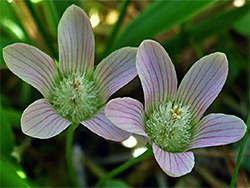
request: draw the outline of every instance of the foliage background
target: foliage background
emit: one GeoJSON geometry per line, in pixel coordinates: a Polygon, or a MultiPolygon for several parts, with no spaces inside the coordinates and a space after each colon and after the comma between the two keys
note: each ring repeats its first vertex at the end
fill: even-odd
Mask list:
{"type": "MultiPolygon", "coordinates": [[[[161,43],[170,55],[175,66],[179,82],[194,62],[206,54],[218,51],[226,53],[229,61],[229,73],[226,84],[218,97],[206,113],[219,112],[236,115],[246,121],[249,110],[249,41],[250,19],[250,3],[244,0],[224,1],[213,0],[209,1],[204,0],[168,1],[81,1],[48,1],[0,0],[0,40],[1,50],[7,45],[17,42],[23,42],[36,46],[58,61],[57,42],[57,26],[60,18],[65,9],[73,3],[83,8],[89,16],[94,27],[96,46],[96,63],[116,49],[125,46],[138,46],[145,39],[154,39],[161,43]]],[[[20,118],[23,110],[31,103],[41,97],[40,93],[11,73],[7,68],[3,60],[1,51],[0,60],[1,92],[0,145],[1,151],[0,160],[1,186],[40,187],[63,187],[70,186],[65,164],[65,131],[58,136],[47,140],[34,139],[26,136],[20,131],[20,118]]],[[[196,164],[194,170],[189,174],[180,178],[171,178],[163,173],[153,157],[147,159],[126,170],[108,183],[105,187],[229,187],[240,143],[226,146],[194,150],[196,158],[196,164]]],[[[78,173],[82,186],[94,186],[98,180],[104,177],[106,173],[133,157],[131,153],[142,145],[138,144],[133,148],[127,148],[120,144],[104,140],[80,125],[75,132],[74,144],[74,155],[73,159],[79,168],[78,173]]],[[[238,186],[249,187],[250,149],[250,140],[248,137],[237,181],[238,186]]],[[[115,94],[110,98],[130,96],[143,102],[143,95],[139,79],[135,79],[115,94]]]]}

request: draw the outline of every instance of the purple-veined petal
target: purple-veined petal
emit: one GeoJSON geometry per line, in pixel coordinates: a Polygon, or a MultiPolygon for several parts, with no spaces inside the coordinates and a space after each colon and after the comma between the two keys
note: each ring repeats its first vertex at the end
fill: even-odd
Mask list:
{"type": "Polygon", "coordinates": [[[23,80],[31,85],[37,89],[45,98],[49,98],[51,90],[54,88],[55,82],[59,79],[58,74],[57,68],[55,63],[48,55],[36,48],[29,45],[20,43],[18,43],[5,47],[3,51],[3,56],[7,66],[12,72],[23,80]]]}
{"type": "Polygon", "coordinates": [[[84,11],[79,7],[72,5],[65,11],[59,23],[58,28],[58,34],[59,56],[59,69],[63,76],[78,72],[82,73],[86,73],[88,75],[92,74],[94,63],[94,37],[91,25],[88,17],[84,11]]]}
{"type": "Polygon", "coordinates": [[[191,172],[192,168],[193,169],[195,162],[195,160],[193,152],[175,153],[169,153],[162,150],[155,144],[153,142],[153,150],[155,158],[158,163],[164,172],[170,176],[175,177],[179,177],[191,172]]]}
{"type": "Polygon", "coordinates": [[[175,69],[169,56],[162,46],[158,43],[154,41],[150,40],[145,40],[139,47],[138,52],[136,58],[136,66],[138,73],[138,75],[141,81],[144,93],[145,103],[145,114],[149,113],[155,108],[162,102],[173,97],[176,93],[177,87],[177,79],[175,69]]]}
{"type": "Polygon", "coordinates": [[[202,119],[195,127],[193,133],[192,145],[190,149],[198,148],[203,147],[208,147],[213,146],[224,145],[236,142],[241,139],[244,135],[246,130],[246,126],[244,122],[239,118],[235,116],[231,115],[219,114],[210,114],[202,118],[202,119]]]}
{"type": "Polygon", "coordinates": [[[109,120],[115,125],[120,128],[128,132],[133,133],[147,137],[147,135],[144,130],[143,127],[143,105],[138,101],[134,99],[127,97],[123,98],[120,98],[114,99],[108,102],[107,106],[106,104],[105,112],[109,120]]]}
{"type": "Polygon", "coordinates": [[[51,138],[52,137],[57,135],[67,128],[71,123],[57,114],[49,102],[45,99],[39,99],[27,107],[24,112],[21,119],[21,127],[23,132],[28,135],[32,137],[43,139],[51,138]]]}
{"type": "Polygon", "coordinates": [[[96,68],[95,72],[94,73],[94,78],[96,81],[97,86],[99,90],[99,94],[103,101],[104,102],[114,93],[125,85],[133,79],[137,74],[136,68],[135,65],[135,60],[137,49],[138,48],[125,47],[114,52],[100,62],[96,68]]]}
{"type": "Polygon", "coordinates": [[[124,131],[117,127],[109,121],[105,115],[104,110],[105,107],[103,107],[94,117],[86,121],[81,122],[81,124],[82,124],[93,132],[102,137],[108,140],[116,141],[118,142],[126,140],[130,135],[131,134],[125,131],[124,131]]]}
{"type": "Polygon", "coordinates": [[[225,54],[217,52],[206,56],[197,61],[191,68],[188,72],[183,79],[177,92],[177,100],[183,103],[181,105],[190,105],[190,110],[193,116],[196,123],[201,118],[203,114],[217,96],[221,90],[225,82],[227,76],[228,70],[228,63],[225,54]]]}

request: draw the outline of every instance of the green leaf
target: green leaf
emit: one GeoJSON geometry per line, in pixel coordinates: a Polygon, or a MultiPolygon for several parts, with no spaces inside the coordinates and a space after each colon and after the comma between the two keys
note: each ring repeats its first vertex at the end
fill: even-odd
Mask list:
{"type": "Polygon", "coordinates": [[[18,169],[6,162],[0,161],[0,167],[1,165],[0,172],[0,186],[3,187],[29,187],[25,180],[21,179],[21,177],[17,175],[17,171],[18,169]]]}
{"type": "Polygon", "coordinates": [[[112,50],[125,46],[130,45],[134,46],[138,46],[140,42],[145,39],[153,37],[160,33],[186,21],[206,7],[210,5],[216,1],[212,0],[210,1],[157,1],[153,3],[134,20],[131,24],[127,26],[116,40],[115,40],[112,50]]]}
{"type": "Polygon", "coordinates": [[[247,12],[249,13],[239,19],[237,20],[239,21],[235,22],[234,27],[233,27],[238,33],[247,37],[249,37],[250,35],[250,12],[247,12]]]}
{"type": "Polygon", "coordinates": [[[21,129],[20,128],[20,122],[22,113],[20,111],[10,108],[6,109],[4,109],[5,113],[5,116],[6,114],[8,121],[9,119],[9,122],[13,128],[21,129]]]}
{"type": "Polygon", "coordinates": [[[244,151],[245,145],[247,140],[250,127],[250,110],[248,116],[247,121],[247,125],[246,132],[242,140],[241,139],[241,144],[239,153],[238,154],[236,163],[233,175],[231,181],[230,188],[234,188],[235,186],[235,184],[238,172],[241,162],[242,156],[244,151]]]}
{"type": "Polygon", "coordinates": [[[214,34],[221,32],[232,26],[234,22],[241,18],[243,16],[247,14],[249,10],[248,6],[244,6],[242,7],[233,9],[210,18],[197,25],[192,27],[184,33],[186,37],[176,36],[175,36],[163,43],[163,45],[172,56],[180,52],[180,50],[183,50],[189,46],[190,46],[190,37],[195,41],[199,41],[199,42],[214,34]]]}
{"type": "Polygon", "coordinates": [[[0,123],[0,154],[1,158],[3,157],[7,159],[8,160],[13,160],[13,157],[12,159],[11,154],[14,148],[15,144],[13,133],[11,127],[11,125],[8,118],[7,118],[5,110],[3,109],[1,105],[0,106],[0,116],[1,114],[0,123]]]}

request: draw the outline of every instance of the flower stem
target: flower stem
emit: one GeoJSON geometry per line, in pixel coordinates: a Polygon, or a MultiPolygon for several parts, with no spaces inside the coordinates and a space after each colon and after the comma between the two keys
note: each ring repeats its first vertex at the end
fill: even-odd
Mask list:
{"type": "Polygon", "coordinates": [[[149,149],[141,155],[128,161],[120,166],[116,168],[110,172],[95,185],[95,187],[101,187],[109,180],[117,175],[130,167],[135,164],[152,155],[152,150],[149,149]]]}
{"type": "Polygon", "coordinates": [[[241,143],[240,149],[237,159],[233,175],[231,181],[230,188],[234,188],[235,186],[235,184],[239,168],[242,156],[244,149],[247,139],[249,131],[250,125],[250,111],[248,116],[247,123],[247,129],[245,135],[242,140],[241,143]]]}
{"type": "Polygon", "coordinates": [[[72,153],[73,137],[75,129],[79,126],[77,124],[73,124],[69,126],[67,134],[66,147],[66,160],[67,164],[68,172],[71,182],[74,187],[79,187],[79,186],[75,170],[74,169],[72,161],[72,153]]]}

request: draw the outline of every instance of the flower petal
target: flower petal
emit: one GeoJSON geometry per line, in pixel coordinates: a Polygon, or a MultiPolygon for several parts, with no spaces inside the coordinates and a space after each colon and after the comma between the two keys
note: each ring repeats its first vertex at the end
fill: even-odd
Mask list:
{"type": "Polygon", "coordinates": [[[193,133],[193,145],[190,149],[198,148],[203,147],[208,147],[213,146],[224,145],[236,142],[241,139],[244,135],[246,131],[246,126],[242,119],[232,115],[218,114],[210,114],[206,116],[195,126],[193,133]]]}
{"type": "Polygon", "coordinates": [[[52,137],[57,135],[67,128],[71,123],[57,114],[49,102],[45,99],[39,99],[27,107],[24,112],[21,119],[21,127],[23,132],[28,135],[32,137],[43,139],[51,138],[52,137]]]}
{"type": "Polygon", "coordinates": [[[105,102],[110,96],[129,82],[137,75],[137,73],[135,65],[135,58],[137,50],[137,48],[125,47],[114,52],[100,62],[96,68],[95,72],[94,73],[94,78],[96,81],[97,86],[99,90],[99,93],[102,98],[103,102],[105,102]]]}
{"type": "Polygon", "coordinates": [[[195,162],[194,154],[192,152],[176,153],[169,153],[162,150],[155,144],[153,144],[153,150],[155,158],[158,163],[164,172],[170,176],[175,177],[179,177],[191,172],[192,168],[193,169],[195,162]]]}
{"type": "Polygon", "coordinates": [[[110,119],[112,123],[118,127],[128,132],[133,133],[147,137],[147,135],[144,130],[143,127],[143,105],[138,101],[134,99],[127,97],[123,98],[119,98],[111,100],[106,106],[105,110],[106,116],[107,114],[108,119],[110,119]]]}
{"type": "Polygon", "coordinates": [[[105,107],[103,107],[94,117],[86,121],[81,122],[81,124],[82,124],[93,132],[102,137],[108,140],[116,141],[118,142],[126,140],[130,135],[131,134],[127,132],[122,130],[114,125],[109,121],[105,115],[104,110],[105,107]]]}
{"type": "Polygon", "coordinates": [[[59,55],[59,69],[63,76],[78,72],[83,73],[83,72],[89,75],[92,73],[94,64],[94,37],[91,25],[88,17],[84,11],[80,8],[74,5],[72,5],[65,11],[62,17],[58,26],[58,33],[59,55]]]}
{"type": "Polygon", "coordinates": [[[51,90],[54,88],[55,83],[59,77],[56,65],[52,59],[48,55],[36,48],[29,45],[20,43],[17,43],[12,45],[8,46],[3,49],[3,56],[7,66],[12,72],[23,80],[31,85],[37,89],[45,98],[49,98],[51,90]]]}
{"type": "Polygon", "coordinates": [[[225,82],[227,76],[228,70],[228,63],[225,54],[217,52],[206,56],[197,61],[191,68],[185,76],[182,81],[178,90],[177,95],[177,100],[180,101],[184,105],[190,105],[191,111],[193,116],[196,123],[201,118],[203,114],[217,96],[221,90],[225,82]]]}
{"type": "Polygon", "coordinates": [[[162,102],[173,97],[176,93],[177,87],[177,81],[175,69],[169,56],[164,49],[160,44],[154,41],[150,40],[146,40],[140,45],[138,51],[136,59],[136,66],[138,73],[139,77],[141,81],[144,93],[145,103],[145,112],[148,114],[162,102]]]}

